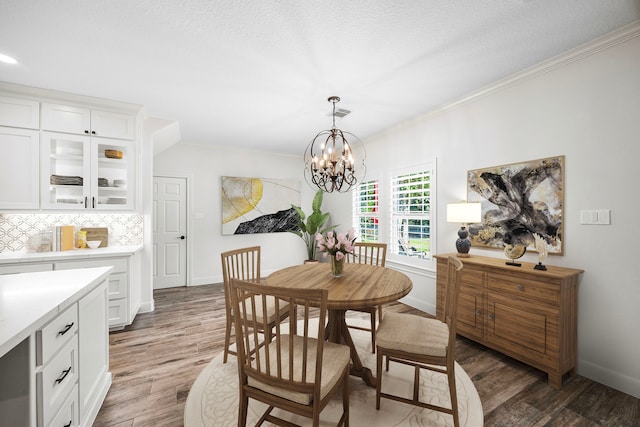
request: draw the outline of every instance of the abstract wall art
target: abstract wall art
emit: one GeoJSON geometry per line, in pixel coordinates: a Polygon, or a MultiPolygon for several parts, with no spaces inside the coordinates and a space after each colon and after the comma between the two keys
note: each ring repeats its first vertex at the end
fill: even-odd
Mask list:
{"type": "Polygon", "coordinates": [[[284,232],[296,227],[297,214],[291,205],[300,206],[300,181],[256,178],[234,177],[223,176],[221,179],[222,235],[284,232]]]}
{"type": "Polygon", "coordinates": [[[467,201],[472,202],[480,202],[482,207],[482,223],[469,225],[471,245],[498,248],[502,248],[509,244],[521,244],[526,246],[528,250],[536,250],[534,233],[542,237],[546,243],[548,254],[563,255],[564,223],[564,156],[558,156],[467,171],[467,201]]]}

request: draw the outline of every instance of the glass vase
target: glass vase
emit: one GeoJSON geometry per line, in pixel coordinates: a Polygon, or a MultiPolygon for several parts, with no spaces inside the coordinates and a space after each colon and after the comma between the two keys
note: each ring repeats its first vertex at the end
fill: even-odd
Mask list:
{"type": "Polygon", "coordinates": [[[331,271],[332,275],[336,278],[342,277],[343,273],[344,263],[344,258],[340,260],[337,260],[335,255],[331,255],[331,259],[330,261],[331,267],[331,271]]]}

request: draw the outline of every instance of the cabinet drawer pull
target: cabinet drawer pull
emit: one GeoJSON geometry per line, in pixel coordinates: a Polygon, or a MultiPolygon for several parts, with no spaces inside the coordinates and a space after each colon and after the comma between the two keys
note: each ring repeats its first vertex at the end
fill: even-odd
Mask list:
{"type": "Polygon", "coordinates": [[[86,134],[89,134],[89,131],[88,130],[84,130],[85,135],[86,134]]]}
{"type": "Polygon", "coordinates": [[[517,287],[518,290],[520,291],[524,291],[524,286],[522,284],[518,284],[517,287]]]}
{"type": "Polygon", "coordinates": [[[73,327],[74,323],[73,321],[72,323],[65,325],[65,328],[63,330],[59,331],[57,335],[63,335],[65,334],[73,327]]]}
{"type": "Polygon", "coordinates": [[[91,131],[92,136],[93,135],[96,135],[96,132],[95,131],[91,131]]]}
{"type": "Polygon", "coordinates": [[[71,419],[68,423],[63,426],[64,427],[71,427],[72,423],[72,421],[71,419]]]}
{"type": "Polygon", "coordinates": [[[475,314],[476,316],[480,316],[481,315],[481,311],[478,309],[476,309],[475,314]]]}
{"type": "Polygon", "coordinates": [[[489,320],[493,319],[493,314],[491,313],[488,314],[488,319],[491,319],[489,320]]]}
{"type": "Polygon", "coordinates": [[[66,377],[70,372],[72,368],[72,367],[67,368],[69,369],[64,370],[61,376],[57,379],[55,381],[56,384],[60,384],[66,377]]]}

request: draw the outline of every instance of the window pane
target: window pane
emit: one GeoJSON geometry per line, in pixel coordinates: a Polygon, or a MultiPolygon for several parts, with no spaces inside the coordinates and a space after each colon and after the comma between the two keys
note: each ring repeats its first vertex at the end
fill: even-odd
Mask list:
{"type": "Polygon", "coordinates": [[[430,256],[430,205],[431,201],[430,184],[430,171],[421,171],[419,172],[396,176],[392,178],[391,240],[392,244],[390,248],[391,252],[407,256],[417,256],[422,258],[430,256]]]}
{"type": "Polygon", "coordinates": [[[378,181],[374,180],[360,184],[353,193],[353,214],[354,228],[359,236],[359,240],[363,242],[376,242],[379,240],[378,201],[378,181]]]}
{"type": "Polygon", "coordinates": [[[371,218],[361,217],[360,220],[359,225],[356,229],[358,230],[359,240],[362,242],[377,242],[379,234],[378,226],[378,222],[377,218],[371,218]]]}

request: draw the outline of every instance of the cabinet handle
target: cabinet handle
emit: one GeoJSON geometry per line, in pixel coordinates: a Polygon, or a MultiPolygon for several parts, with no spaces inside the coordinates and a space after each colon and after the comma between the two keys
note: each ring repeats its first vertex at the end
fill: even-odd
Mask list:
{"type": "Polygon", "coordinates": [[[73,321],[71,324],[67,324],[63,330],[59,331],[57,335],[63,335],[65,334],[73,327],[74,323],[73,321]]]}
{"type": "Polygon", "coordinates": [[[71,371],[72,367],[67,368],[69,369],[64,370],[62,376],[55,380],[55,383],[60,384],[66,377],[69,373],[71,371]]]}
{"type": "Polygon", "coordinates": [[[488,319],[491,320],[493,319],[493,314],[491,313],[488,314],[488,319]]]}
{"type": "Polygon", "coordinates": [[[96,135],[96,132],[95,131],[91,131],[92,136],[93,135],[96,135]]]}
{"type": "Polygon", "coordinates": [[[85,208],[89,207],[88,206],[87,204],[88,200],[87,196],[85,196],[84,205],[85,208]]]}
{"type": "Polygon", "coordinates": [[[478,308],[475,312],[476,317],[477,316],[480,316],[481,314],[481,312],[478,308]]]}
{"type": "Polygon", "coordinates": [[[96,209],[95,208],[95,197],[92,197],[92,208],[96,209]]]}
{"type": "Polygon", "coordinates": [[[72,421],[71,419],[68,423],[63,426],[64,427],[71,427],[72,425],[72,421]]]}
{"type": "Polygon", "coordinates": [[[522,284],[518,284],[517,287],[518,290],[520,291],[524,291],[524,286],[522,284]]]}
{"type": "Polygon", "coordinates": [[[86,134],[89,134],[89,131],[88,130],[84,130],[85,135],[86,134]]]}

